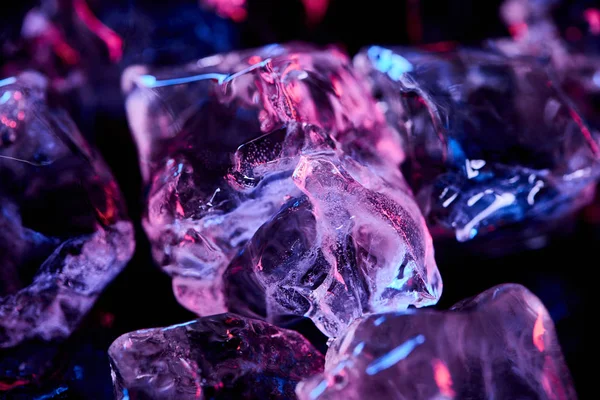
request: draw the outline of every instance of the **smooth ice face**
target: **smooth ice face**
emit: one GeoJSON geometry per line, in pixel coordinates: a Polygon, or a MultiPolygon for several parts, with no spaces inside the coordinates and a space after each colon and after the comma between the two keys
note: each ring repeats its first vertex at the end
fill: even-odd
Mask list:
{"type": "Polygon", "coordinates": [[[550,316],[539,299],[521,285],[505,284],[490,289],[475,297],[456,304],[450,311],[440,312],[425,310],[369,315],[355,322],[344,335],[336,340],[326,355],[325,373],[301,382],[297,388],[298,398],[304,400],[345,399],[349,400],[371,398],[406,400],[445,399],[525,399],[564,400],[576,398],[550,316]]]}
{"type": "Polygon", "coordinates": [[[406,49],[390,49],[374,46],[364,51],[355,58],[355,66],[371,79],[372,89],[385,109],[389,121],[403,137],[408,160],[405,164],[408,179],[431,225],[455,232],[457,240],[465,241],[505,226],[524,221],[528,223],[555,220],[586,204],[593,196],[593,183],[600,173],[599,162],[598,133],[589,127],[549,76],[545,67],[533,59],[505,57],[480,51],[458,50],[441,53],[429,53],[406,49]]]}
{"type": "MultiPolygon", "coordinates": [[[[355,77],[347,57],[335,49],[321,50],[300,44],[286,46],[272,45],[256,50],[213,56],[181,68],[152,72],[144,67],[132,67],[124,74],[123,87],[126,92],[129,121],[138,146],[143,174],[150,186],[145,227],[153,245],[154,256],[164,270],[173,276],[174,292],[180,303],[202,316],[226,311],[222,280],[224,269],[264,223],[269,223],[260,233],[269,236],[273,218],[306,195],[316,204],[322,201],[294,175],[305,158],[319,155],[337,164],[343,159],[353,159],[358,180],[369,190],[369,182],[390,192],[394,209],[405,209],[407,229],[399,226],[396,234],[385,225],[382,236],[397,235],[385,241],[391,254],[366,262],[381,271],[362,275],[378,277],[380,290],[400,279],[410,279],[413,273],[426,283],[419,292],[403,293],[404,285],[395,292],[417,304],[435,302],[441,292],[428,233],[398,169],[404,156],[397,136],[389,129],[364,85],[355,77]],[[403,262],[407,247],[412,248],[412,241],[419,242],[419,252],[407,267],[403,262]]],[[[323,240],[334,242],[344,238],[343,248],[354,251],[350,230],[371,235],[373,221],[367,215],[390,226],[394,217],[373,216],[378,210],[365,211],[362,222],[345,221],[349,227],[330,238],[306,239],[315,245],[323,240]]],[[[368,246],[358,255],[337,249],[338,256],[351,260],[371,254],[368,246]]],[[[363,207],[358,196],[350,197],[338,207],[363,207]]],[[[334,258],[328,258],[329,269],[319,272],[337,274],[334,258]]],[[[277,265],[292,272],[296,264],[277,265]]],[[[318,235],[330,235],[334,232],[328,228],[318,235]]],[[[295,310],[292,315],[304,315],[306,310],[295,310]]],[[[347,315],[360,316],[360,310],[354,310],[347,315]]],[[[375,296],[389,298],[392,292],[375,296]]],[[[359,264],[350,260],[353,269],[359,264]]],[[[416,288],[416,282],[405,287],[416,288]]],[[[370,239],[364,238],[360,242],[369,243],[370,239]]]]}
{"type": "MultiPolygon", "coordinates": [[[[105,165],[83,140],[73,123],[64,112],[48,104],[45,98],[45,79],[34,73],[26,73],[0,81],[0,349],[8,349],[31,339],[46,341],[63,339],[68,337],[104,287],[118,274],[132,255],[134,246],[133,229],[126,216],[123,203],[116,183],[105,165]]],[[[19,371],[26,371],[29,367],[25,361],[19,371]]],[[[10,377],[12,373],[8,367],[1,370],[10,377]]],[[[12,376],[23,381],[26,377],[12,376]]]]}
{"type": "Polygon", "coordinates": [[[204,318],[171,327],[141,330],[123,335],[112,344],[109,350],[116,399],[139,399],[143,398],[162,399],[289,399],[294,398],[294,388],[300,380],[323,370],[324,358],[309,342],[296,332],[278,328],[265,322],[241,317],[234,314],[223,314],[204,318]]]}
{"type": "Polygon", "coordinates": [[[227,303],[231,310],[276,321],[288,316],[308,316],[322,332],[331,337],[337,336],[355,319],[368,312],[379,312],[403,309],[410,305],[421,306],[435,304],[439,298],[442,286],[433,255],[433,247],[418,208],[409,194],[390,186],[375,175],[367,168],[349,159],[339,160],[333,155],[311,154],[301,156],[292,176],[293,181],[303,194],[287,202],[276,215],[261,227],[236,259],[232,261],[224,277],[227,303]]]}

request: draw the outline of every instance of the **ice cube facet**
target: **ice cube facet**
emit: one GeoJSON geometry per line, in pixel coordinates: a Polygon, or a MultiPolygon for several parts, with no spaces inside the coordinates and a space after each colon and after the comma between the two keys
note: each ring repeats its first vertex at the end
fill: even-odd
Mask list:
{"type": "Polygon", "coordinates": [[[490,289],[475,297],[456,304],[450,311],[415,310],[400,312],[369,315],[355,322],[344,335],[336,340],[326,355],[325,373],[301,382],[296,389],[300,400],[346,399],[353,400],[369,398],[402,399],[480,399],[487,398],[576,399],[569,372],[564,362],[551,318],[540,300],[521,285],[505,284],[490,289]]]}

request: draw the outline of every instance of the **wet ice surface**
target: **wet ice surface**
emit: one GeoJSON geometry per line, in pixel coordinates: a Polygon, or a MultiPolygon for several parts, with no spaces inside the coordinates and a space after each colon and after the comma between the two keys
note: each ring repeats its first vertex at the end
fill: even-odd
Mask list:
{"type": "Polygon", "coordinates": [[[118,399],[139,399],[143,398],[162,399],[289,399],[294,398],[295,385],[302,379],[322,371],[324,358],[311,344],[298,333],[273,326],[263,321],[244,318],[233,314],[223,314],[204,318],[165,328],[148,329],[125,334],[116,340],[109,349],[116,395],[118,399]]]}
{"type": "Polygon", "coordinates": [[[370,80],[373,93],[378,97],[390,123],[402,137],[407,152],[406,175],[431,226],[453,232],[459,241],[466,241],[509,225],[557,220],[592,200],[594,181],[600,173],[599,163],[598,132],[587,124],[555,82],[547,66],[533,58],[509,58],[489,52],[459,49],[440,53],[432,53],[406,48],[393,49],[373,46],[360,53],[355,59],[355,64],[370,80]]]}
{"type": "Polygon", "coordinates": [[[397,137],[384,122],[384,118],[352,70],[347,57],[336,49],[319,50],[300,43],[286,46],[272,45],[256,50],[213,56],[184,67],[152,72],[144,67],[131,67],[123,77],[129,121],[138,146],[142,171],[150,187],[145,227],[153,245],[154,256],[165,271],[172,275],[175,295],[184,306],[201,315],[218,313],[230,308],[273,320],[285,315],[308,316],[330,337],[364,311],[435,303],[441,293],[441,281],[434,262],[431,241],[422,217],[398,168],[404,156],[397,137]],[[294,239],[307,258],[299,265],[289,247],[294,239]],[[279,233],[280,220],[290,218],[296,220],[288,233],[279,233]],[[237,260],[228,270],[227,299],[223,296],[222,275],[233,258],[237,260]],[[256,298],[248,299],[245,284],[257,289],[256,298]],[[336,297],[343,291],[347,303],[336,297]]]}
{"type": "Polygon", "coordinates": [[[273,321],[286,315],[309,316],[326,335],[337,336],[354,319],[367,312],[404,309],[409,305],[421,306],[435,304],[441,293],[441,281],[435,265],[430,239],[422,233],[422,219],[413,217],[419,214],[415,204],[403,193],[387,186],[364,168],[348,160],[337,162],[335,158],[322,155],[301,156],[292,178],[304,195],[290,201],[269,221],[260,228],[240,255],[232,261],[225,275],[225,285],[229,308],[247,314],[261,316],[273,321]]]}
{"type": "Polygon", "coordinates": [[[325,373],[301,382],[296,389],[300,400],[349,399],[379,398],[384,399],[550,399],[563,400],[576,398],[550,316],[539,299],[521,285],[505,284],[490,289],[473,298],[458,303],[449,311],[416,310],[366,316],[354,323],[343,336],[337,339],[328,351],[326,358],[325,373]]]}
{"type": "MultiPolygon", "coordinates": [[[[102,290],[121,270],[132,255],[134,247],[133,228],[127,218],[119,191],[113,178],[105,165],[84,141],[74,125],[65,113],[47,102],[45,96],[45,79],[34,72],[0,80],[0,348],[6,351],[29,340],[45,342],[63,340],[70,335],[102,290]]],[[[45,361],[30,365],[28,359],[21,359],[13,366],[12,356],[4,359],[1,379],[8,385],[25,383],[47,365],[45,361]]]]}

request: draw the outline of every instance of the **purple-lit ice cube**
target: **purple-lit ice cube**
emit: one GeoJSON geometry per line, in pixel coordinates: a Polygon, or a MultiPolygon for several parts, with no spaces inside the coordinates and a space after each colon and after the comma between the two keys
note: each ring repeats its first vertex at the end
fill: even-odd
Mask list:
{"type": "Polygon", "coordinates": [[[125,334],[116,340],[109,349],[116,399],[233,399],[293,399],[296,384],[302,379],[322,371],[324,358],[306,339],[296,332],[278,328],[263,321],[244,318],[233,314],[222,314],[164,328],[147,329],[125,334]]]}
{"type": "Polygon", "coordinates": [[[600,9],[593,7],[591,1],[586,7],[584,2],[574,4],[552,0],[505,0],[501,8],[501,15],[513,37],[489,40],[489,46],[513,58],[525,55],[548,58],[553,66],[559,81],[564,91],[569,94],[581,112],[596,129],[600,129],[600,39],[600,9]],[[562,18],[555,18],[558,14],[562,18]]]}
{"type": "MultiPolygon", "coordinates": [[[[7,351],[30,340],[46,342],[63,340],[71,334],[104,287],[118,274],[132,255],[134,247],[133,228],[127,217],[118,187],[108,169],[93,150],[89,148],[66,113],[46,102],[46,79],[32,72],[0,80],[0,349],[7,351]]],[[[3,362],[11,363],[0,356],[0,381],[25,383],[40,372],[25,359],[20,360],[16,370],[3,362]]]]}
{"type": "Polygon", "coordinates": [[[521,285],[507,284],[492,288],[473,298],[458,303],[449,311],[413,310],[402,312],[369,315],[355,322],[342,337],[336,339],[326,356],[325,373],[301,382],[296,389],[300,400],[346,399],[351,400],[370,398],[393,399],[520,399],[573,400],[577,398],[563,358],[551,318],[540,300],[521,285]]]}
{"type": "Polygon", "coordinates": [[[407,153],[406,176],[431,225],[454,233],[458,240],[465,241],[507,225],[555,220],[577,209],[592,199],[594,182],[600,173],[598,132],[591,129],[554,81],[546,65],[533,58],[509,58],[490,52],[460,49],[446,52],[434,53],[402,48],[392,49],[374,46],[360,53],[355,60],[355,65],[370,79],[373,92],[380,100],[390,123],[403,138],[407,153]]]}
{"type": "Polygon", "coordinates": [[[435,304],[441,294],[442,284],[433,255],[433,246],[418,208],[411,195],[387,184],[365,167],[349,159],[338,160],[333,155],[313,154],[302,156],[291,178],[303,194],[291,200],[270,220],[261,227],[236,259],[232,261],[224,277],[228,306],[231,310],[276,321],[292,316],[306,316],[312,319],[321,331],[331,337],[336,337],[355,319],[366,313],[406,309],[409,305],[422,306],[435,304]]]}
{"type": "MultiPolygon", "coordinates": [[[[365,245],[364,256],[371,254],[370,234],[385,239],[389,255],[380,254],[366,262],[374,271],[367,273],[353,271],[379,290],[403,278],[411,283],[386,293],[383,297],[403,297],[402,305],[435,303],[442,291],[428,231],[398,168],[404,157],[398,138],[389,128],[363,83],[357,79],[346,56],[336,49],[318,49],[300,43],[286,46],[273,45],[254,50],[212,56],[183,67],[152,71],[145,67],[132,67],[124,74],[123,86],[126,93],[128,118],[138,147],[143,175],[149,185],[148,206],[144,224],[153,246],[154,256],[164,270],[172,276],[175,295],[182,304],[202,316],[226,311],[222,275],[229,263],[264,224],[261,234],[279,241],[269,230],[277,216],[306,195],[307,190],[294,175],[308,160],[337,164],[354,165],[351,180],[362,194],[345,194],[343,186],[334,190],[346,201],[337,205],[343,209],[352,206],[363,219],[347,221],[347,229],[336,232],[336,237],[321,237],[318,241],[345,241],[336,256],[351,260],[364,255],[352,243],[360,234],[365,245]],[[389,203],[380,209],[360,210],[373,205],[359,200],[374,196],[381,190],[381,198],[371,203],[389,203]],[[407,217],[392,232],[387,228],[398,215],[384,215],[395,211],[407,217]],[[416,244],[419,250],[410,260],[401,256],[416,244]],[[382,236],[375,235],[374,220],[384,223],[382,236]],[[378,274],[378,284],[368,281],[378,274]]],[[[346,322],[374,306],[355,302],[346,306],[350,311],[332,310],[346,322]]],[[[335,263],[330,259],[329,273],[335,276],[335,263]]],[[[292,273],[300,265],[281,265],[292,273]]],[[[347,268],[358,269],[360,264],[350,260],[347,268]]],[[[320,194],[309,201],[317,208],[320,194]]],[[[306,310],[295,310],[291,315],[304,315],[306,310]]],[[[347,290],[368,294],[349,285],[347,290]]],[[[322,235],[334,234],[328,227],[322,235]]],[[[337,328],[324,330],[330,335],[337,328]]],[[[332,224],[324,219],[323,226],[332,224]]]]}

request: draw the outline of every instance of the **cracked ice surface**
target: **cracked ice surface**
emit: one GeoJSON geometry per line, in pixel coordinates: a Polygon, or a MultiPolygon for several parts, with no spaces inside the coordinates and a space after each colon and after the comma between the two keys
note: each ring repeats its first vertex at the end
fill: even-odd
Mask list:
{"type": "Polygon", "coordinates": [[[234,310],[275,320],[282,315],[310,316],[330,336],[363,312],[394,304],[403,306],[434,304],[442,291],[428,231],[398,168],[404,157],[397,135],[390,130],[362,82],[356,78],[347,57],[335,49],[318,50],[300,43],[286,46],[274,45],[255,50],[212,56],[180,68],[154,71],[134,66],[124,73],[123,86],[127,94],[128,117],[138,146],[143,174],[150,187],[145,227],[153,244],[154,256],[165,271],[172,275],[175,294],[182,304],[202,316],[226,311],[226,304],[234,310]],[[294,236],[307,258],[300,263],[289,254],[294,236]],[[255,302],[244,304],[249,279],[258,285],[255,302]],[[278,221],[289,217],[295,220],[288,235],[278,234],[278,221]],[[222,274],[235,256],[237,262],[228,269],[227,300],[223,294],[222,274]],[[343,286],[349,302],[332,300],[343,286]],[[287,294],[274,295],[276,286],[287,294]],[[283,274],[289,274],[289,280],[282,282],[283,274]],[[268,258],[270,270],[264,269],[268,258]],[[265,308],[264,300],[273,305],[265,308]]]}
{"type": "Polygon", "coordinates": [[[128,333],[116,339],[109,349],[115,393],[117,399],[141,398],[164,399],[287,399],[294,398],[295,385],[302,379],[322,371],[324,358],[306,339],[296,332],[278,328],[263,321],[244,318],[233,314],[223,314],[204,318],[164,328],[147,329],[128,333]]]}
{"type": "Polygon", "coordinates": [[[590,128],[555,83],[546,66],[532,58],[507,58],[497,54],[474,50],[458,50],[436,53],[401,48],[391,49],[374,46],[359,54],[354,61],[357,68],[371,79],[372,88],[390,122],[403,138],[407,152],[407,178],[431,225],[453,232],[458,240],[465,241],[509,225],[524,221],[546,222],[559,219],[582,206],[593,198],[595,180],[600,173],[598,133],[590,128]]]}
{"type": "Polygon", "coordinates": [[[407,400],[411,399],[502,399],[525,398],[551,400],[577,399],[570,379],[570,375],[564,361],[551,318],[540,300],[521,285],[506,284],[494,287],[473,298],[458,303],[449,311],[416,310],[366,316],[354,322],[341,338],[337,338],[326,354],[325,373],[301,382],[296,389],[300,400],[346,399],[350,400],[372,398],[407,400]]]}
{"type": "Polygon", "coordinates": [[[74,124],[64,112],[46,102],[46,80],[35,72],[23,74],[0,81],[0,348],[7,349],[18,345],[29,339],[46,341],[63,339],[69,336],[103,289],[121,270],[132,255],[134,247],[133,228],[126,215],[120,193],[110,172],[94,151],[85,143],[74,124]]]}
{"type": "Polygon", "coordinates": [[[336,337],[353,320],[368,312],[403,309],[410,305],[421,306],[435,304],[441,293],[441,282],[433,257],[431,239],[423,233],[423,220],[418,216],[418,209],[407,194],[390,187],[357,163],[347,159],[340,161],[333,156],[302,155],[293,174],[293,181],[304,193],[285,204],[279,212],[259,229],[239,257],[233,260],[224,276],[229,309],[247,314],[260,316],[272,321],[287,315],[309,316],[326,335],[336,337]]]}

